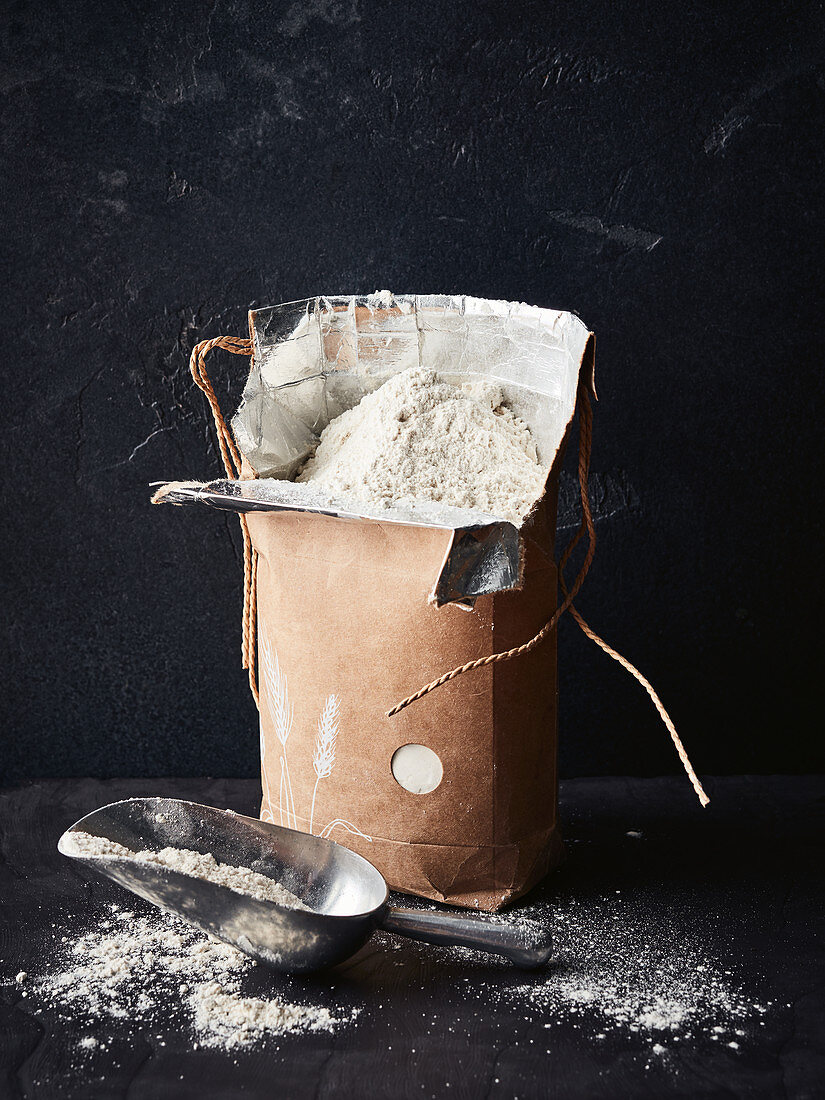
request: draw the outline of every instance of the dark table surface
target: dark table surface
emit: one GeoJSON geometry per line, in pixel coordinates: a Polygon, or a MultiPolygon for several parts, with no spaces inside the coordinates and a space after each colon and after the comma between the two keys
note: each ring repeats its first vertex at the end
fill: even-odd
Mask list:
{"type": "MultiPolygon", "coordinates": [[[[0,1088],[4,1097],[152,1098],[215,1097],[520,1097],[825,1097],[825,992],[821,964],[823,782],[811,777],[741,777],[710,780],[711,807],[702,812],[681,778],[569,780],[561,789],[568,862],[517,907],[557,928],[558,959],[544,974],[526,975],[475,953],[424,947],[382,933],[337,971],[303,980],[265,974],[269,994],[361,1012],[356,1021],[332,1032],[280,1036],[239,1052],[196,1049],[184,1015],[172,1013],[168,1023],[86,1018],[59,1010],[38,995],[33,981],[52,965],[57,942],[90,929],[97,913],[127,896],[112,883],[87,881],[55,851],[56,838],[79,816],[106,802],[142,793],[176,796],[254,814],[258,790],[252,780],[50,780],[0,792],[0,1088]],[[677,999],[686,1013],[679,1027],[659,1026],[649,1010],[659,995],[677,999]],[[79,1045],[92,1032],[102,1041],[93,1051],[79,1045]]],[[[150,908],[134,898],[136,911],[150,908]]]]}

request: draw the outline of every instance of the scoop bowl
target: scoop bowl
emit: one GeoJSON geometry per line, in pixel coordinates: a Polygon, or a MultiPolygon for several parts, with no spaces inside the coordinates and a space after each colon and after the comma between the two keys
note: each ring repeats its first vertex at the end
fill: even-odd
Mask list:
{"type": "Polygon", "coordinates": [[[534,968],[548,963],[552,952],[551,936],[543,926],[527,919],[514,925],[496,917],[391,907],[386,880],[369,861],[333,841],[216,808],[176,799],[149,797],[111,803],[78,820],[59,840],[58,849],[64,854],[207,933],[230,944],[276,970],[293,973],[312,972],[340,963],[360,949],[377,927],[417,940],[444,946],[462,946],[503,956],[521,968],[534,968]],[[174,847],[212,854],[219,863],[245,867],[276,880],[312,910],[292,909],[154,864],[118,856],[85,856],[75,852],[69,834],[80,831],[113,841],[133,851],[174,847]]]}

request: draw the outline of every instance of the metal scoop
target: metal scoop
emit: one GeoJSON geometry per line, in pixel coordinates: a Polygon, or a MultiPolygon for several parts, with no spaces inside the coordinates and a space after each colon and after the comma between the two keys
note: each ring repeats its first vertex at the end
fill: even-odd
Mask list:
{"type": "Polygon", "coordinates": [[[58,842],[59,850],[142,897],[281,972],[311,972],[339,963],[358,951],[378,927],[429,944],[461,946],[503,956],[521,968],[535,968],[550,961],[551,939],[548,931],[532,920],[513,925],[475,914],[457,915],[440,911],[399,909],[389,906],[387,883],[369,861],[332,841],[196,803],[164,798],[139,798],[106,805],[78,821],[58,842]],[[79,856],[66,841],[72,831],[81,831],[113,841],[133,851],[174,847],[212,854],[221,863],[249,868],[278,881],[313,911],[291,909],[153,864],[119,856],[79,856]]]}

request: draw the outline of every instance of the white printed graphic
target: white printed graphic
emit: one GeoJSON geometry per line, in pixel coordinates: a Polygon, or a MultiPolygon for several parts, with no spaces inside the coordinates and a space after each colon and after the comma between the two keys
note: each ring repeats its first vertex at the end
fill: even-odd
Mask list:
{"type": "MultiPolygon", "coordinates": [[[[286,747],[293,726],[294,708],[289,702],[286,676],[281,671],[277,656],[270,647],[268,640],[264,637],[262,647],[265,688],[269,713],[279,742],[281,746],[280,765],[281,770],[279,796],[280,824],[296,829],[295,810],[286,747]]],[[[265,793],[270,819],[274,821],[272,810],[270,789],[267,782],[265,793]]],[[[263,734],[260,746],[263,753],[263,734]]]]}
{"type": "Polygon", "coordinates": [[[360,836],[371,843],[374,838],[362,832],[350,822],[344,819],[333,819],[318,835],[324,838],[329,838],[332,831],[335,827],[340,825],[352,834],[360,836]]]}
{"type": "Polygon", "coordinates": [[[318,785],[321,780],[329,777],[334,766],[336,743],[339,726],[339,701],[337,696],[333,694],[328,697],[319,720],[313,759],[313,766],[316,777],[313,794],[310,818],[310,833],[313,833],[315,804],[317,793],[318,785]]]}
{"type": "MultiPolygon", "coordinates": [[[[270,646],[267,638],[262,638],[264,685],[268,709],[281,749],[279,759],[281,771],[279,797],[280,824],[297,829],[295,808],[286,745],[292,729],[294,717],[294,706],[289,702],[287,680],[279,665],[277,654],[270,646]]],[[[312,761],[315,778],[309,820],[309,832],[314,835],[314,814],[319,783],[330,776],[335,765],[336,748],[340,721],[340,698],[335,694],[329,694],[318,721],[312,761]]],[[[344,818],[335,818],[316,834],[327,839],[337,826],[372,843],[372,838],[344,818]]],[[[265,806],[261,813],[261,819],[275,823],[269,784],[264,763],[264,739],[261,731],[261,751],[265,806]]]]}

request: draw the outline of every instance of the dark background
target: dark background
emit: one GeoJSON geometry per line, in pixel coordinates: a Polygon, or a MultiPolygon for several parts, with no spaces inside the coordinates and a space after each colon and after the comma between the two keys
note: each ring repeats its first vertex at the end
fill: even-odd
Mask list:
{"type": "MultiPolygon", "coordinates": [[[[206,403],[190,382],[187,361],[193,342],[219,334],[245,334],[247,309],[324,292],[463,292],[576,310],[598,336],[594,489],[600,516],[597,559],[577,604],[591,624],[649,675],[671,710],[699,772],[792,771],[814,767],[821,730],[821,273],[825,44],[821,3],[549,4],[367,4],[365,0],[2,4],[3,349],[3,767],[5,775],[256,774],[256,715],[239,662],[241,577],[236,517],[149,506],[150,482],[220,473],[206,403]]],[[[564,774],[661,773],[679,768],[668,739],[643,691],[566,622],[560,638],[562,761],[564,774]]],[[[211,366],[227,409],[238,396],[246,361],[224,355],[211,366]]]]}

